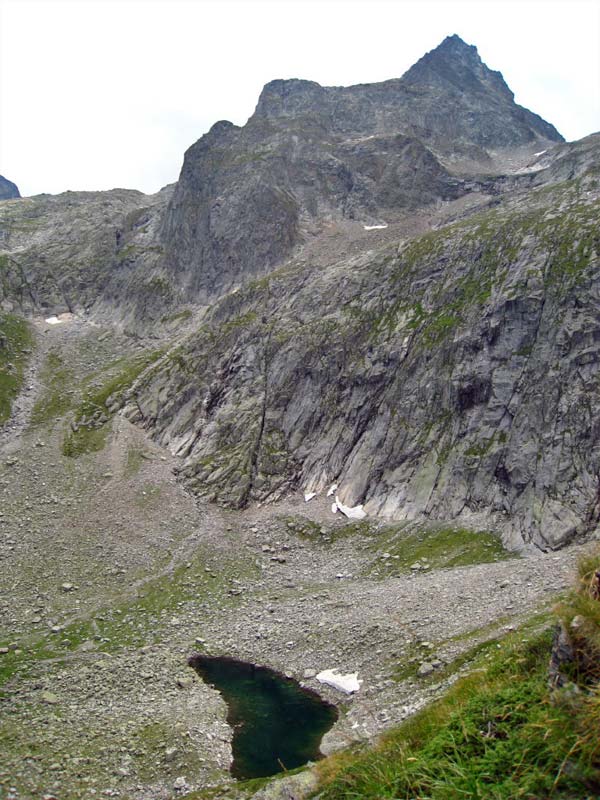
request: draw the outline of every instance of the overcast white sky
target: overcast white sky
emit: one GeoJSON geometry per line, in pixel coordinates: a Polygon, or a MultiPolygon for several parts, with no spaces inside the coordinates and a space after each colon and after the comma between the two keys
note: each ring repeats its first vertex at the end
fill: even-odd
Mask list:
{"type": "Polygon", "coordinates": [[[552,122],[569,141],[600,129],[600,0],[475,0],[459,2],[435,0],[0,0],[0,173],[17,183],[23,195],[78,189],[136,188],[150,193],[177,179],[185,149],[221,118],[242,125],[253,112],[262,85],[275,78],[301,77],[327,85],[348,85],[400,77],[418,58],[452,32],[478,47],[481,57],[492,69],[499,69],[520,103],[552,122]]]}

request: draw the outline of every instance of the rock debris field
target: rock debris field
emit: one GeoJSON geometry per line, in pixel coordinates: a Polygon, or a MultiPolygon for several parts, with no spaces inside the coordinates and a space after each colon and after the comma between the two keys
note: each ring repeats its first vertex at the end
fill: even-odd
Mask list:
{"type": "Polygon", "coordinates": [[[388,524],[369,518],[356,522],[331,513],[331,499],[322,494],[305,503],[302,491],[279,503],[232,512],[195,500],[175,478],[176,459],[118,414],[107,422],[104,447],[75,457],[64,455],[64,440],[83,393],[101,385],[141,349],[137,340],[75,319],[59,326],[36,322],[36,345],[22,395],[0,441],[0,607],[1,733],[0,798],[169,798],[199,788],[230,785],[231,735],[223,699],[186,665],[192,652],[229,656],[267,666],[292,676],[338,706],[339,719],[322,743],[323,754],[374,736],[403,719],[444,690],[469,664],[469,659],[535,613],[542,617],[570,581],[581,548],[575,545],[556,553],[507,553],[490,533],[473,534],[453,527],[388,524]],[[316,674],[328,668],[359,675],[361,689],[350,696],[316,682],[316,674]]]}

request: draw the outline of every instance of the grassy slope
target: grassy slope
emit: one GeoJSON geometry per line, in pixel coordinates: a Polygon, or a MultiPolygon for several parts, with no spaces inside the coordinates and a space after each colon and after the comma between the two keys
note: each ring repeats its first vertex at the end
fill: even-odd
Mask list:
{"type": "Polygon", "coordinates": [[[0,312],[0,426],[10,417],[12,403],[21,389],[27,357],[33,341],[31,332],[27,323],[23,319],[11,314],[0,312]]]}
{"type": "Polygon", "coordinates": [[[468,797],[489,800],[510,800],[514,798],[594,798],[600,795],[600,601],[589,598],[589,583],[594,569],[600,568],[600,553],[581,562],[579,586],[557,611],[569,632],[576,617],[576,634],[572,635],[576,658],[566,669],[570,680],[563,688],[551,690],[548,684],[548,665],[552,647],[552,631],[546,630],[526,637],[522,631],[507,639],[496,652],[487,652],[476,671],[456,683],[445,697],[383,737],[376,747],[340,753],[319,764],[321,783],[319,797],[323,800],[394,799],[449,800],[468,797]]]}
{"type": "Polygon", "coordinates": [[[110,398],[125,391],[133,384],[135,380],[148,366],[160,358],[162,351],[153,351],[140,354],[124,362],[119,373],[106,381],[102,386],[91,389],[84,393],[83,399],[75,413],[76,430],[68,431],[65,437],[62,450],[64,455],[76,457],[85,453],[96,452],[103,448],[106,440],[108,429],[105,423],[111,418],[112,414],[107,404],[110,398]],[[97,422],[93,422],[95,415],[100,418],[97,422]]]}

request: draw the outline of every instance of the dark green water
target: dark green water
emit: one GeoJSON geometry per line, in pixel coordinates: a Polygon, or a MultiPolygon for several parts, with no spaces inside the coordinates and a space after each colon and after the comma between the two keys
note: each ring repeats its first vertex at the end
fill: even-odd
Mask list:
{"type": "Polygon", "coordinates": [[[332,726],[337,718],[337,710],[313,692],[305,690],[295,681],[266,668],[228,658],[197,655],[190,658],[189,663],[205,681],[221,693],[228,707],[227,721],[233,729],[232,748],[233,752],[232,775],[238,779],[263,777],[294,768],[321,757],[319,748],[322,737],[332,726]]]}

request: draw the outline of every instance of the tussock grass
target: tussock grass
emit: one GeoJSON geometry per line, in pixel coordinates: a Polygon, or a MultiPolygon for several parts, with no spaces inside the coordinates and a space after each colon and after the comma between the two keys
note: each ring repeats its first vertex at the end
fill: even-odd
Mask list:
{"type": "MultiPolygon", "coordinates": [[[[600,598],[594,595],[593,586],[599,584],[595,575],[600,568],[600,555],[591,554],[579,560],[577,585],[556,610],[563,625],[569,632],[575,655],[575,659],[570,671],[570,677],[577,682],[583,682],[591,686],[597,686],[600,682],[600,598]]],[[[600,727],[598,727],[598,737],[600,740],[600,727]]]]}
{"type": "Polygon", "coordinates": [[[600,601],[591,596],[590,585],[594,571],[600,568],[600,551],[581,560],[579,584],[556,611],[569,632],[574,652],[572,680],[557,690],[549,686],[548,671],[554,633],[551,627],[536,633],[520,631],[504,640],[500,648],[482,657],[477,670],[457,682],[446,696],[382,737],[375,747],[345,751],[321,762],[317,767],[321,783],[318,796],[324,800],[387,800],[452,800],[460,798],[479,798],[483,800],[512,800],[516,798],[595,798],[600,796],[600,688],[599,683],[600,601]]]}

